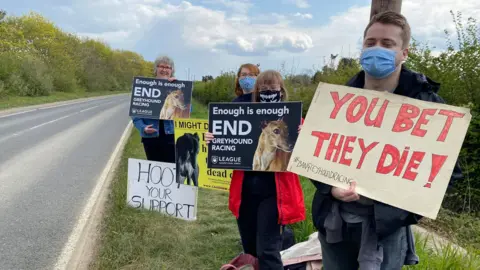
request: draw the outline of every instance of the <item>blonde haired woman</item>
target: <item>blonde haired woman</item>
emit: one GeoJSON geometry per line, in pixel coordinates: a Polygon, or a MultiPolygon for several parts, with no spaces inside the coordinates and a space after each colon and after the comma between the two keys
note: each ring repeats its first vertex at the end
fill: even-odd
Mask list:
{"type": "MultiPolygon", "coordinates": [[[[296,223],[304,220],[306,213],[303,195],[298,175],[290,172],[266,172],[233,170],[229,196],[229,208],[237,220],[244,252],[258,258],[259,269],[283,270],[283,264],[280,255],[284,225],[296,223]]],[[[287,101],[288,97],[282,77],[277,71],[269,70],[259,74],[249,96],[250,99],[242,102],[276,102],[287,101]]],[[[207,144],[213,139],[213,134],[207,132],[205,136],[207,144]]]]}

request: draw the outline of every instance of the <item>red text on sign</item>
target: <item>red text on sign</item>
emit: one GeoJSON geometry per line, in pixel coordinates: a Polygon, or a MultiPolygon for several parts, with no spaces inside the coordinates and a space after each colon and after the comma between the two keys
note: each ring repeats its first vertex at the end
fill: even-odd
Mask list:
{"type": "MultiPolygon", "coordinates": [[[[319,158],[325,144],[326,148],[323,159],[351,167],[353,160],[349,155],[356,151],[362,151],[355,169],[361,169],[364,162],[368,155],[380,142],[365,143],[365,140],[356,136],[348,136],[335,133],[331,133],[319,131],[314,131],[310,134],[318,139],[317,140],[313,155],[319,158]]],[[[376,168],[371,168],[378,174],[395,176],[410,181],[415,181],[418,174],[417,171],[425,159],[426,153],[422,151],[411,151],[407,145],[401,152],[396,146],[389,144],[385,144],[379,158],[376,162],[376,168]]],[[[432,154],[432,165],[430,175],[427,184],[423,187],[430,188],[433,181],[447,159],[448,156],[432,154]]]]}
{"type": "Polygon", "coordinates": [[[340,98],[338,92],[330,92],[332,98],[334,102],[334,107],[330,115],[330,119],[336,119],[339,112],[344,106],[347,106],[346,113],[346,120],[350,123],[355,123],[359,121],[363,118],[365,126],[373,126],[378,128],[381,127],[384,117],[389,101],[385,100],[375,116],[373,111],[378,107],[379,98],[373,98],[370,102],[367,97],[353,94],[354,93],[349,93],[340,98]],[[349,101],[353,98],[353,99],[350,103],[349,101]]]}
{"type": "Polygon", "coordinates": [[[392,131],[397,133],[411,130],[410,134],[419,137],[423,137],[427,134],[427,130],[423,127],[428,125],[430,117],[436,114],[440,115],[447,116],[444,126],[437,140],[443,142],[446,138],[452,124],[454,118],[462,118],[466,114],[448,110],[428,109],[421,110],[419,107],[409,104],[403,104],[400,108],[397,116],[392,128],[392,131]]]}
{"type": "MultiPolygon", "coordinates": [[[[341,135],[337,133],[332,133],[334,134],[318,131],[313,131],[311,136],[317,137],[317,141],[316,146],[314,152],[314,157],[319,157],[322,148],[325,141],[329,141],[328,147],[325,154],[325,160],[326,160],[342,164],[348,166],[350,166],[352,162],[352,158],[346,158],[347,154],[351,154],[354,150],[353,144],[357,141],[357,136],[349,136],[341,135]]],[[[370,144],[366,145],[364,139],[358,138],[358,144],[362,153],[360,159],[357,165],[357,169],[360,169],[367,155],[379,142],[374,142],[370,144]]]]}

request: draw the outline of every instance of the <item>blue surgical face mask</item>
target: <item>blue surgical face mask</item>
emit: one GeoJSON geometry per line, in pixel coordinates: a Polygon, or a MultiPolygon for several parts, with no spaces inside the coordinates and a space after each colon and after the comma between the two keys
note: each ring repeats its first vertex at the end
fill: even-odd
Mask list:
{"type": "Polygon", "coordinates": [[[382,79],[387,77],[393,73],[396,69],[395,58],[397,52],[392,50],[386,49],[382,47],[375,47],[364,49],[361,55],[360,63],[365,72],[369,75],[377,79],[382,79]]]}
{"type": "Polygon", "coordinates": [[[253,77],[246,77],[239,80],[240,87],[246,92],[250,92],[252,91],[255,84],[256,79],[253,77]]]}

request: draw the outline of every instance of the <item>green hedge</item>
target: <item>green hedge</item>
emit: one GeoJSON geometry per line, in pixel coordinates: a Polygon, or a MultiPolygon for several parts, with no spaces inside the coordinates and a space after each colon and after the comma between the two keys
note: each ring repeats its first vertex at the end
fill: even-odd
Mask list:
{"type": "Polygon", "coordinates": [[[7,96],[45,96],[55,92],[77,92],[86,91],[91,92],[102,91],[128,91],[131,86],[133,76],[141,75],[146,76],[152,75],[152,63],[144,60],[142,56],[133,52],[127,51],[114,50],[102,42],[86,38],[80,38],[76,36],[62,31],[51,22],[35,12],[19,17],[12,16],[0,17],[0,98],[7,96]]]}

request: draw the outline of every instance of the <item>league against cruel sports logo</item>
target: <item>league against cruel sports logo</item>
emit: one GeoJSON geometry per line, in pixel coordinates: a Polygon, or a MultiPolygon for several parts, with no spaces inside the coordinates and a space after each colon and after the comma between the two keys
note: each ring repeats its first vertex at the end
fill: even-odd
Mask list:
{"type": "Polygon", "coordinates": [[[218,160],[218,157],[214,156],[212,158],[212,162],[213,164],[217,164],[218,160]]]}

